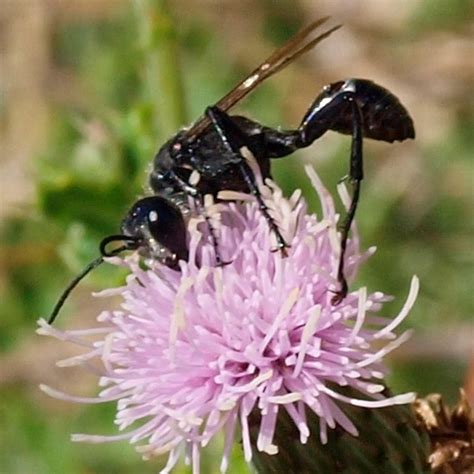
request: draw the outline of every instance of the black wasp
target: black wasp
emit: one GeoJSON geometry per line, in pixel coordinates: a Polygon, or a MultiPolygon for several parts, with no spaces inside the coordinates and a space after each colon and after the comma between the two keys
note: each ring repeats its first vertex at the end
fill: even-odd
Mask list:
{"type": "Polygon", "coordinates": [[[244,146],[256,159],[264,178],[270,176],[270,160],[290,155],[296,150],[310,145],[329,130],[352,136],[348,179],[353,186],[352,202],[341,225],[341,249],[337,277],[340,287],[333,297],[333,304],[337,304],[346,296],[348,289],[344,274],[344,258],[348,234],[357,208],[363,174],[362,137],[389,142],[402,141],[415,136],[413,122],[405,108],[391,92],[369,80],[361,79],[350,79],[333,83],[324,87],[309,108],[297,129],[280,131],[266,126],[242,116],[229,115],[227,111],[269,77],[280,71],[340,27],[336,26],[314,37],[313,32],[329,18],[324,18],[314,22],[301,30],[284,45],[273,53],[246,78],[214,105],[207,108],[203,116],[190,127],[180,131],[160,148],[154,159],[149,181],[152,194],[136,202],[126,216],[121,227],[121,234],[107,237],[100,244],[101,256],[89,264],[67,287],[52,312],[48,323],[53,322],[68,295],[83,277],[109,257],[126,250],[137,250],[144,256],[156,259],[169,267],[178,268],[178,260],[188,260],[186,217],[189,213],[189,198],[193,199],[197,208],[206,219],[216,255],[216,265],[222,265],[217,239],[204,210],[203,197],[207,194],[217,195],[220,190],[242,191],[254,195],[277,241],[278,248],[285,256],[287,245],[277,226],[269,214],[256,184],[255,178],[243,154],[244,146]],[[196,185],[190,184],[192,171],[197,171],[200,178],[196,185]],[[121,246],[110,251],[106,249],[111,242],[122,242],[121,246]]]}

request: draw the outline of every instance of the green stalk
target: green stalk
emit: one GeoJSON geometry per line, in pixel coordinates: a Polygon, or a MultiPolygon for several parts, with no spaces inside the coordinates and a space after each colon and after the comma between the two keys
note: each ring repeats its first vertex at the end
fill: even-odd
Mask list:
{"type": "Polygon", "coordinates": [[[146,85],[145,89],[149,100],[152,105],[155,127],[158,137],[165,139],[175,134],[178,129],[187,123],[187,117],[182,77],[179,62],[179,49],[176,31],[167,0],[135,0],[136,7],[146,70],[146,85]]]}
{"type": "Polygon", "coordinates": [[[324,446],[319,439],[319,418],[311,411],[307,409],[307,421],[311,434],[306,444],[301,444],[296,426],[284,409],[280,410],[274,442],[279,448],[278,454],[270,455],[258,451],[256,443],[261,419],[259,413],[255,412],[250,419],[250,434],[253,446],[253,462],[258,474],[415,474],[427,474],[432,472],[428,463],[429,447],[429,439],[426,431],[419,426],[412,411],[409,406],[395,406],[386,408],[370,409],[344,405],[343,410],[353,422],[359,431],[359,436],[354,437],[341,428],[328,429],[328,442],[324,446]]]}

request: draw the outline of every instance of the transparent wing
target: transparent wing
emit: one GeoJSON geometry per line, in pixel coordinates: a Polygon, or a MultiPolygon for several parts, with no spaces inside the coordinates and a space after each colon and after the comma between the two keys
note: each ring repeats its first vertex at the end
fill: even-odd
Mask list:
{"type": "MultiPolygon", "coordinates": [[[[320,26],[327,21],[330,17],[324,17],[313,22],[298,32],[285,44],[270,55],[267,59],[251,72],[249,76],[242,81],[227,94],[218,101],[215,105],[222,110],[227,111],[246,96],[260,84],[265,80],[278,72],[303,54],[310,50],[327,37],[343,25],[338,25],[323,32],[315,37],[312,37],[312,33],[320,26]]],[[[198,136],[208,126],[210,122],[208,118],[203,116],[187,131],[187,135],[192,138],[198,136]]]]}

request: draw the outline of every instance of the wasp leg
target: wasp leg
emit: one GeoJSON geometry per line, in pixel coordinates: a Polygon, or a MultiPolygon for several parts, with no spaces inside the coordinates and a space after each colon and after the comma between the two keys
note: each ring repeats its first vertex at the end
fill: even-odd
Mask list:
{"type": "Polygon", "coordinates": [[[221,257],[216,233],[209,216],[205,208],[203,195],[199,190],[179,177],[176,173],[171,170],[168,170],[169,176],[182,191],[193,199],[204,219],[206,223],[214,250],[216,261],[216,266],[220,267],[226,265],[231,262],[224,262],[221,257]]]}
{"type": "Polygon", "coordinates": [[[321,107],[321,102],[316,102],[305,116],[300,126],[302,145],[306,147],[332,126],[333,121],[337,120],[340,115],[351,113],[352,117],[352,138],[349,173],[349,180],[353,187],[352,200],[345,216],[340,225],[341,235],[341,248],[337,273],[337,279],[340,285],[332,300],[332,304],[338,304],[344,299],[348,291],[348,287],[344,272],[344,265],[347,242],[349,233],[358,205],[360,194],[361,182],[363,178],[363,116],[353,92],[345,90],[331,98],[325,105],[321,107]]]}
{"type": "Polygon", "coordinates": [[[232,262],[223,261],[220,254],[219,248],[218,241],[215,229],[205,207],[203,197],[200,193],[199,198],[195,199],[196,204],[204,218],[206,223],[214,250],[216,263],[216,266],[222,267],[232,262]]]}
{"type": "Polygon", "coordinates": [[[254,174],[239,150],[244,146],[250,149],[248,137],[245,134],[233,121],[231,117],[217,107],[213,106],[207,108],[205,112],[218,134],[222,142],[227,149],[235,158],[235,164],[239,169],[250,192],[256,198],[260,210],[267,221],[270,228],[277,240],[277,250],[281,251],[283,256],[287,256],[286,250],[289,246],[285,241],[278,227],[273,219],[270,215],[267,207],[256,184],[254,174]]]}
{"type": "Polygon", "coordinates": [[[351,203],[340,226],[341,232],[341,250],[338,267],[337,279],[341,286],[332,299],[332,304],[337,304],[341,302],[347,294],[348,288],[344,273],[344,260],[349,232],[357,209],[360,195],[361,182],[363,178],[363,139],[362,135],[363,117],[360,109],[355,100],[348,99],[350,102],[352,110],[353,122],[352,140],[349,176],[349,182],[352,184],[353,190],[351,203]]]}
{"type": "Polygon", "coordinates": [[[300,148],[309,146],[327,131],[332,129],[333,125],[342,117],[346,118],[349,116],[352,122],[352,140],[349,172],[348,177],[353,189],[351,204],[340,226],[341,234],[341,251],[338,265],[337,278],[340,288],[332,299],[333,304],[337,304],[342,301],[347,294],[348,286],[344,274],[344,261],[349,231],[356,212],[359,200],[361,183],[363,176],[363,155],[362,151],[363,135],[363,116],[356,99],[356,94],[349,90],[343,90],[333,96],[324,100],[318,99],[314,102],[303,119],[298,130],[280,131],[265,127],[262,127],[260,132],[263,136],[260,141],[265,144],[265,148],[268,157],[273,158],[285,156],[300,148]]]}

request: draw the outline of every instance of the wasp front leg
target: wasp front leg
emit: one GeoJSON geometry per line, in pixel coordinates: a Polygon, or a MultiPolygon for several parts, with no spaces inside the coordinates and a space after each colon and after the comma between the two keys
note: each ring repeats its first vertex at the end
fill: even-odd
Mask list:
{"type": "Polygon", "coordinates": [[[167,170],[167,179],[171,181],[179,189],[186,195],[192,198],[198,210],[203,217],[206,223],[214,250],[216,262],[216,266],[223,266],[227,264],[221,257],[216,232],[213,226],[210,218],[206,210],[204,202],[204,197],[200,190],[190,183],[184,180],[172,170],[167,170]]]}
{"type": "Polygon", "coordinates": [[[250,151],[252,146],[250,138],[236,125],[231,117],[216,107],[207,107],[206,113],[217,133],[222,143],[227,150],[234,158],[233,162],[238,168],[247,186],[249,191],[255,198],[263,215],[267,221],[270,228],[277,240],[277,250],[281,251],[284,257],[287,255],[286,250],[289,246],[284,239],[277,225],[271,216],[258,188],[254,175],[246,160],[242,155],[240,150],[246,146],[250,151]]]}

